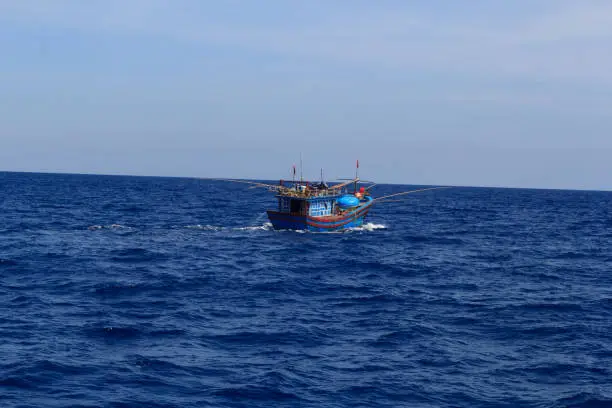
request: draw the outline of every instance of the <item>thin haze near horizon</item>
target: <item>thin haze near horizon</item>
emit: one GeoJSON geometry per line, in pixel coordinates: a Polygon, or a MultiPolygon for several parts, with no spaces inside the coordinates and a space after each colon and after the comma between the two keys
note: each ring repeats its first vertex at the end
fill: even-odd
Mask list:
{"type": "Polygon", "coordinates": [[[256,1],[78,0],[0,0],[0,170],[268,179],[289,178],[291,165],[304,158],[304,176],[317,180],[321,166],[329,178],[352,176],[356,158],[360,161],[360,174],[365,178],[394,183],[589,189],[611,190],[612,122],[612,2],[593,0],[442,1],[364,0],[256,1]]]}

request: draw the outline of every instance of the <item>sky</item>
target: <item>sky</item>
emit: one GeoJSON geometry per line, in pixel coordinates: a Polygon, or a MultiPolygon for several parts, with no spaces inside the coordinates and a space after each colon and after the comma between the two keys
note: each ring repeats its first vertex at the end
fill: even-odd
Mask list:
{"type": "Polygon", "coordinates": [[[120,0],[0,0],[0,171],[26,171],[265,179],[290,178],[290,168],[303,157],[303,176],[317,180],[322,167],[328,179],[353,176],[358,158],[361,177],[380,182],[427,185],[494,186],[612,190],[612,3],[608,0],[517,0],[502,2],[487,0],[292,0],[120,0]]]}

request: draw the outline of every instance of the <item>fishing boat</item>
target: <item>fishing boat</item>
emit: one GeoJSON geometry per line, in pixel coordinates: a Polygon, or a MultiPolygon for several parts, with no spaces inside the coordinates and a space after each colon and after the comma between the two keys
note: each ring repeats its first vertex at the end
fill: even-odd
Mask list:
{"type": "MultiPolygon", "coordinates": [[[[274,229],[308,230],[318,232],[327,232],[359,227],[363,225],[364,220],[374,201],[368,191],[363,187],[351,193],[342,188],[345,184],[329,187],[324,183],[315,184],[301,181],[292,183],[291,187],[284,187],[281,180],[276,196],[278,203],[278,208],[274,210],[268,210],[267,215],[274,229]]],[[[356,185],[359,180],[356,179],[346,184],[354,183],[356,185]]]]}
{"type": "Polygon", "coordinates": [[[357,170],[354,178],[331,186],[324,182],[321,174],[321,182],[314,182],[304,181],[301,175],[298,181],[295,177],[296,171],[293,165],[293,179],[289,181],[280,180],[277,185],[243,180],[223,180],[250,184],[254,187],[263,187],[274,193],[277,200],[277,207],[266,212],[274,230],[305,230],[315,232],[330,232],[339,231],[361,227],[374,203],[386,199],[400,195],[435,189],[444,188],[440,187],[427,188],[397,193],[377,198],[373,198],[370,192],[375,183],[361,180],[358,176],[359,163],[357,160],[357,170]],[[361,183],[367,185],[358,187],[361,183]]]}

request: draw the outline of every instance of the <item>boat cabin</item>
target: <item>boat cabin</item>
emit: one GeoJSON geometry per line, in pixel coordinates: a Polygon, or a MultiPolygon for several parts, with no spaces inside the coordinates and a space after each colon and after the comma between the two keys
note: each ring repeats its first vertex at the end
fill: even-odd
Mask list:
{"type": "Polygon", "coordinates": [[[278,196],[279,202],[279,212],[293,215],[310,216],[316,217],[333,215],[335,208],[336,196],[329,196],[305,198],[288,196],[278,196]]]}

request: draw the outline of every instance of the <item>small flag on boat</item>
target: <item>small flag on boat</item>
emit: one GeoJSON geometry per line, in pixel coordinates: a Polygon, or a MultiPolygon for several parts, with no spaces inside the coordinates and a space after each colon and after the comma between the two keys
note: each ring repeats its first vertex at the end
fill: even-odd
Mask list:
{"type": "Polygon", "coordinates": [[[295,177],[296,173],[296,165],[293,165],[293,174],[295,177]]]}
{"type": "Polygon", "coordinates": [[[356,163],[356,167],[359,168],[359,160],[357,160],[356,163]]]}

